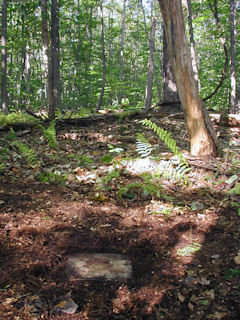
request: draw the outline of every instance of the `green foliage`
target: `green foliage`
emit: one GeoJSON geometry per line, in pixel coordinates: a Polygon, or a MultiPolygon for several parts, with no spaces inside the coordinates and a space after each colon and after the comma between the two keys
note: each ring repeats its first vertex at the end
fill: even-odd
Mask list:
{"type": "Polygon", "coordinates": [[[152,153],[153,149],[152,145],[151,144],[148,140],[143,134],[137,133],[136,151],[137,151],[139,155],[143,158],[148,158],[151,153],[152,153]]]}
{"type": "Polygon", "coordinates": [[[236,183],[234,187],[234,188],[231,189],[226,192],[230,195],[240,195],[240,183],[236,183]]]}
{"type": "MultiPolygon", "coordinates": [[[[177,161],[174,159],[168,162],[167,167],[164,167],[164,169],[159,168],[156,175],[174,181],[187,183],[187,174],[190,170],[190,169],[186,160],[178,148],[175,140],[171,137],[171,133],[159,127],[154,123],[147,119],[142,120],[142,124],[153,130],[163,142],[164,142],[177,158],[177,161]]],[[[145,136],[141,134],[137,134],[137,144],[136,148],[138,153],[144,158],[149,157],[153,149],[153,148],[148,140],[145,136]]]]}
{"type": "Polygon", "coordinates": [[[4,167],[5,167],[5,164],[4,163],[0,163],[0,175],[2,175],[4,167]]]}
{"type": "Polygon", "coordinates": [[[101,158],[101,161],[106,164],[111,164],[113,160],[111,156],[107,154],[105,155],[101,158]]]}
{"type": "Polygon", "coordinates": [[[119,168],[115,165],[104,177],[98,179],[97,184],[98,184],[96,189],[98,190],[109,189],[110,186],[109,185],[114,179],[118,180],[120,176],[120,172],[119,168]]]}
{"type": "Polygon", "coordinates": [[[65,185],[66,181],[66,177],[63,175],[59,173],[55,172],[51,172],[47,171],[48,172],[40,173],[42,174],[38,175],[38,179],[42,182],[50,184],[58,184],[65,185]]]}
{"type": "Polygon", "coordinates": [[[86,155],[85,154],[83,155],[75,157],[79,160],[79,164],[82,165],[86,165],[93,164],[94,162],[94,160],[86,155]]]}
{"type": "Polygon", "coordinates": [[[153,130],[157,135],[168,147],[173,153],[174,155],[178,157],[180,162],[185,164],[187,166],[188,164],[186,160],[182,154],[179,150],[176,144],[176,141],[171,137],[171,133],[159,127],[154,123],[151,120],[145,119],[142,121],[142,124],[153,130]]]}
{"type": "Polygon", "coordinates": [[[57,145],[56,133],[55,124],[56,120],[52,120],[49,125],[48,128],[45,128],[43,125],[39,124],[39,128],[40,127],[42,131],[44,136],[48,143],[51,148],[56,149],[58,144],[57,145]]]}
{"type": "Polygon", "coordinates": [[[7,114],[0,113],[0,126],[4,127],[4,126],[13,124],[18,123],[38,123],[39,120],[21,111],[17,111],[19,112],[12,112],[6,115],[7,114]]]}
{"type": "Polygon", "coordinates": [[[12,140],[12,145],[18,149],[18,150],[21,154],[27,161],[28,165],[33,167],[39,164],[39,161],[38,156],[34,151],[32,148],[30,148],[25,144],[19,141],[15,140],[13,142],[12,140]]]}
{"type": "Polygon", "coordinates": [[[162,177],[171,181],[181,182],[185,184],[187,184],[188,181],[187,174],[191,169],[189,167],[182,163],[179,163],[175,164],[174,161],[172,161],[170,160],[167,166],[163,169],[158,169],[156,174],[155,175],[159,177],[162,177]]]}
{"type": "Polygon", "coordinates": [[[199,251],[201,248],[202,247],[201,244],[197,243],[193,243],[193,244],[188,245],[185,247],[181,249],[179,249],[177,250],[177,254],[181,256],[190,256],[195,253],[199,251]]]}
{"type": "Polygon", "coordinates": [[[229,280],[233,278],[240,278],[240,270],[231,268],[227,270],[226,270],[223,277],[224,279],[229,280]]]}
{"type": "Polygon", "coordinates": [[[143,197],[145,199],[149,197],[154,197],[161,198],[162,194],[162,187],[155,181],[154,180],[152,176],[148,174],[143,174],[145,175],[142,175],[143,182],[137,182],[131,183],[125,186],[120,187],[118,194],[121,199],[123,197],[131,199],[135,199],[139,196],[143,197]]]}

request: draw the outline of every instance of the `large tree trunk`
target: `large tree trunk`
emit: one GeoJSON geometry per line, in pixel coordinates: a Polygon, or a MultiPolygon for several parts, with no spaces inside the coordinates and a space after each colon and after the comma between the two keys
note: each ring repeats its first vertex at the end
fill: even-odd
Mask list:
{"type": "Polygon", "coordinates": [[[215,137],[211,137],[213,133],[208,130],[206,126],[202,109],[202,106],[193,72],[186,34],[181,0],[159,0],[160,8],[165,26],[167,41],[171,59],[172,66],[174,71],[178,92],[185,116],[190,142],[191,155],[206,157],[216,156],[217,152],[217,147],[214,142],[215,137]]]}
{"type": "Polygon", "coordinates": [[[7,0],[2,0],[2,20],[1,41],[1,90],[1,106],[4,112],[4,113],[8,113],[7,100],[7,45],[7,0]]]}
{"type": "Polygon", "coordinates": [[[48,117],[51,120],[55,118],[55,111],[59,108],[60,98],[60,78],[59,67],[60,63],[59,52],[59,5],[58,0],[52,0],[51,11],[51,34],[50,32],[51,40],[51,65],[52,69],[51,74],[52,85],[53,103],[49,107],[48,117]]]}
{"type": "Polygon", "coordinates": [[[175,102],[179,101],[179,97],[178,95],[176,83],[173,70],[171,64],[170,54],[168,48],[165,29],[163,26],[163,58],[162,62],[163,78],[163,101],[166,102],[175,102]]]}

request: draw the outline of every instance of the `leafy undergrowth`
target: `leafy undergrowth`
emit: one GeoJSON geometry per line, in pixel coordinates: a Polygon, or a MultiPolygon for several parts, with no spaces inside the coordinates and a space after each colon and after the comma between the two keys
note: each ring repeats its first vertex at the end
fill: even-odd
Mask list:
{"type": "MultiPolygon", "coordinates": [[[[224,158],[205,161],[191,157],[184,151],[190,170],[184,173],[184,180],[172,175],[166,175],[167,168],[174,166],[175,159],[164,144],[149,130],[141,125],[139,120],[121,119],[117,121],[92,123],[89,127],[57,127],[56,140],[50,139],[43,128],[0,134],[0,170],[1,174],[0,197],[0,266],[0,319],[195,319],[239,319],[240,305],[239,278],[240,274],[239,233],[240,190],[239,181],[239,128],[219,130],[220,139],[225,151],[224,158]],[[132,278],[125,282],[115,281],[94,280],[75,283],[68,281],[64,271],[65,263],[70,254],[83,252],[120,253],[128,256],[131,260],[133,268],[132,278]],[[52,314],[53,305],[57,298],[71,291],[71,298],[79,305],[77,311],[73,315],[52,314]],[[140,158],[136,149],[136,133],[145,134],[152,147],[152,157],[140,158]]],[[[150,118],[162,128],[171,132],[180,150],[186,150],[188,144],[186,131],[182,120],[152,114],[150,118]]]]}

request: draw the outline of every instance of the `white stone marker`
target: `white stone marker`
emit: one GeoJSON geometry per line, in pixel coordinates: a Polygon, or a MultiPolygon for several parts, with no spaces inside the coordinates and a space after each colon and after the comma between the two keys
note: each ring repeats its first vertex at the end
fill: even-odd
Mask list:
{"type": "Polygon", "coordinates": [[[67,261],[66,272],[70,281],[74,281],[78,280],[103,278],[107,280],[125,280],[131,278],[132,271],[132,267],[131,262],[129,258],[125,256],[120,254],[98,253],[82,253],[70,256],[67,261]]]}

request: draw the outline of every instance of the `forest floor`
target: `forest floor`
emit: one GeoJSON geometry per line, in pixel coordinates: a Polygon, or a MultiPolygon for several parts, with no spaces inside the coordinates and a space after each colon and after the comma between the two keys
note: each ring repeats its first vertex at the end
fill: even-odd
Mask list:
{"type": "MultiPolygon", "coordinates": [[[[50,146],[39,128],[13,132],[0,132],[0,140],[2,169],[0,180],[0,319],[166,319],[240,319],[240,242],[239,238],[240,216],[240,187],[239,183],[240,163],[240,128],[216,127],[224,152],[224,157],[206,161],[192,157],[184,151],[191,168],[185,175],[185,179],[180,181],[171,176],[167,178],[164,172],[156,174],[156,169],[171,162],[174,168],[173,155],[163,142],[150,130],[142,125],[139,118],[122,118],[90,122],[85,126],[68,126],[63,123],[57,126],[57,146],[50,146]],[[67,260],[71,254],[86,253],[112,253],[127,256],[132,262],[132,275],[128,280],[86,279],[71,282],[64,271],[67,260]],[[156,158],[140,158],[136,149],[136,133],[144,133],[154,147],[153,154],[156,158]],[[68,291],[78,307],[72,314],[65,308],[68,291]],[[60,312],[53,312],[57,300],[60,312]],[[21,148],[20,142],[32,150],[21,148]]],[[[188,150],[188,137],[183,120],[152,112],[148,117],[160,127],[169,130],[181,150],[188,150]]]]}

